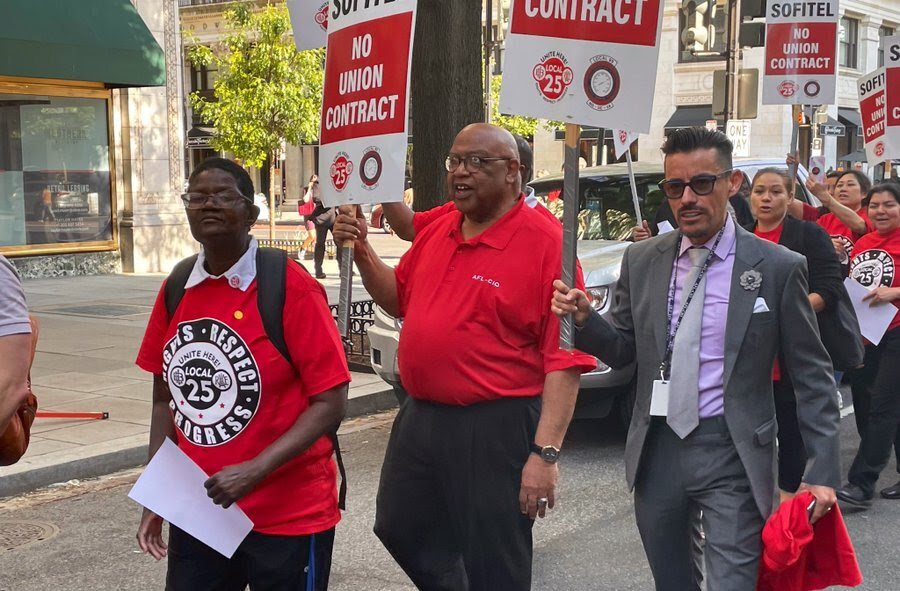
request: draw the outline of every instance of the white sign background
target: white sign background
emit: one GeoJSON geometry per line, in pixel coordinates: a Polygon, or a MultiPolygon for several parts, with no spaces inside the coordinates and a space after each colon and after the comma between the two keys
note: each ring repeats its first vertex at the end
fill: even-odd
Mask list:
{"type": "MultiPolygon", "coordinates": [[[[335,17],[336,9],[330,6],[324,92],[320,138],[319,177],[323,203],[328,206],[402,201],[404,191],[407,145],[407,116],[409,104],[409,85],[417,0],[396,0],[391,3],[366,7],[360,2],[355,11],[335,17]],[[383,87],[376,86],[355,92],[341,92],[338,73],[349,72],[364,62],[371,66],[374,60],[377,65],[383,65],[383,87]],[[379,110],[388,109],[393,115],[388,120],[334,124],[335,118],[345,117],[348,113],[340,108],[356,101],[374,101],[379,110]],[[346,31],[352,27],[354,38],[371,35],[371,52],[365,60],[353,59],[346,31]],[[408,44],[398,29],[397,20],[410,23],[408,44]],[[384,104],[383,99],[404,85],[404,92],[394,101],[384,104]],[[397,47],[408,48],[405,56],[397,47]],[[336,68],[334,72],[329,71],[330,64],[336,68]]],[[[363,110],[350,109],[358,117],[363,110]]],[[[345,77],[343,84],[350,84],[345,77]]]]}
{"type": "Polygon", "coordinates": [[[809,0],[802,3],[783,0],[769,0],[766,10],[766,38],[762,104],[834,104],[836,95],[838,12],[838,0],[809,0]],[[792,9],[791,16],[783,16],[784,8],[792,9]]]}
{"type": "Polygon", "coordinates": [[[887,117],[885,82],[885,68],[881,67],[857,80],[857,88],[860,105],[860,113],[867,160],[868,164],[875,165],[885,160],[884,153],[886,149],[885,140],[887,117]]]}
{"type": "Polygon", "coordinates": [[[883,39],[886,81],[885,79],[886,113],[885,152],[880,156],[881,161],[900,158],[900,35],[895,35],[883,39]]]}
{"type": "Polygon", "coordinates": [[[569,11],[556,3],[533,0],[512,0],[500,99],[500,112],[641,133],[649,133],[657,68],[664,0],[611,3],[572,2],[569,11]],[[651,45],[634,44],[631,29],[650,40],[651,45]],[[576,29],[585,34],[570,39],[576,29]],[[655,23],[649,19],[655,12],[655,23]]]}
{"type": "Polygon", "coordinates": [[[291,21],[296,48],[300,51],[325,47],[327,38],[327,17],[331,3],[325,0],[287,0],[287,6],[291,21]]]}
{"type": "Polygon", "coordinates": [[[749,147],[751,124],[750,120],[740,120],[736,119],[727,121],[726,135],[732,142],[734,148],[733,155],[737,157],[749,157],[749,147]]]}

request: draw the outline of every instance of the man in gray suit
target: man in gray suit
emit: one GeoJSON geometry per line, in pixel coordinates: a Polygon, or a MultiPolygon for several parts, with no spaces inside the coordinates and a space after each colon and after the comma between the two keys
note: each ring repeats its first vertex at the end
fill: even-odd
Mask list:
{"type": "Polygon", "coordinates": [[[679,230],[630,246],[624,256],[609,324],[592,310],[584,293],[557,281],[552,306],[557,315],[575,313],[576,346],[616,369],[637,360],[636,402],[626,444],[627,483],[634,490],[636,520],[658,590],[682,591],[701,588],[691,549],[691,516],[702,510],[707,578],[709,591],[754,591],[761,548],[761,528],[774,507],[775,422],[771,371],[777,353],[796,388],[799,421],[809,460],[801,488],[817,498],[811,520],[819,519],[835,502],[834,488],[840,481],[838,429],[839,415],[830,360],[820,340],[809,302],[805,259],[787,249],[759,239],[737,226],[726,212],[728,199],[741,185],[742,173],[732,169],[732,144],[723,134],[702,129],[681,129],[671,134],[664,145],[666,180],[660,183],[678,220],[679,230]]]}

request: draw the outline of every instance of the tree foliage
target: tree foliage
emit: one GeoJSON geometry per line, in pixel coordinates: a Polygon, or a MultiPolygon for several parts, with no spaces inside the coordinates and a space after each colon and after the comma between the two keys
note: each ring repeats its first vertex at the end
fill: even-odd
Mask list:
{"type": "Polygon", "coordinates": [[[218,46],[192,45],[187,56],[196,67],[203,66],[217,68],[220,74],[214,85],[215,101],[208,101],[198,92],[190,94],[190,104],[195,111],[216,128],[216,136],[210,141],[215,149],[230,152],[247,165],[260,167],[267,156],[276,153],[283,140],[295,145],[313,141],[318,136],[323,88],[324,49],[297,52],[291,34],[291,24],[286,6],[268,4],[257,12],[250,3],[242,2],[225,11],[225,19],[230,32],[218,46]]]}

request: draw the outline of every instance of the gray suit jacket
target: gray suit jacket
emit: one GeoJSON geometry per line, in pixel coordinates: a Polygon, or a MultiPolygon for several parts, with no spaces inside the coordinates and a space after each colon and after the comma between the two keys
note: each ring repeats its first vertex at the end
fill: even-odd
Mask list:
{"type": "MultiPolygon", "coordinates": [[[[815,315],[809,303],[806,265],[802,256],[778,245],[760,239],[737,226],[736,248],[726,328],[724,383],[724,406],[726,423],[748,477],[758,508],[765,519],[771,513],[775,487],[774,471],[776,426],[771,373],[774,359],[780,349],[796,393],[800,428],[809,458],[803,482],[834,487],[840,484],[839,445],[839,414],[830,359],[819,338],[815,315]],[[741,275],[752,268],[761,273],[762,282],[758,289],[746,290],[740,284],[741,275]],[[752,313],[758,296],[765,299],[769,312],[752,313]]],[[[614,296],[611,324],[593,312],[585,326],[576,333],[576,348],[592,354],[615,369],[637,360],[636,402],[626,444],[626,474],[630,489],[635,485],[650,421],[649,412],[653,380],[658,379],[667,331],[667,294],[676,251],[677,231],[634,244],[626,250],[614,296]]]]}

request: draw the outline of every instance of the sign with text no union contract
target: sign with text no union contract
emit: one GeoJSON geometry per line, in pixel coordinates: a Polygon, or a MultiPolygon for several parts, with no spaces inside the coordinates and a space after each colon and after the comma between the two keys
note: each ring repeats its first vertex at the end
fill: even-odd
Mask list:
{"type": "Polygon", "coordinates": [[[762,104],[834,104],[836,95],[838,10],[838,0],[768,0],[766,12],[765,62],[762,99],[762,104]]]}
{"type": "Polygon", "coordinates": [[[887,114],[887,99],[885,89],[885,68],[881,67],[857,80],[857,88],[860,106],[860,115],[867,159],[869,164],[874,165],[884,161],[887,148],[885,141],[887,114]]]}
{"type": "Polygon", "coordinates": [[[502,112],[641,133],[649,132],[658,58],[663,0],[513,0],[499,107],[502,112]]]}
{"type": "Polygon", "coordinates": [[[343,0],[329,3],[327,44],[320,140],[319,176],[323,202],[329,206],[400,201],[403,197],[407,144],[407,124],[409,77],[415,25],[416,0],[372,0],[368,2],[343,0]]]}
{"type": "Polygon", "coordinates": [[[884,153],[877,153],[881,151],[876,149],[876,155],[881,161],[900,158],[900,34],[882,39],[885,58],[885,137],[884,153]]]}

